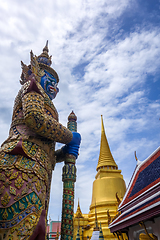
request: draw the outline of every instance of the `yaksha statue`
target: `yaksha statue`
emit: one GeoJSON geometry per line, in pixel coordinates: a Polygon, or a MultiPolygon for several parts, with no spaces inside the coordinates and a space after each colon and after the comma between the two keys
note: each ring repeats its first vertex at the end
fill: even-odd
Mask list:
{"type": "Polygon", "coordinates": [[[51,58],[48,54],[48,41],[42,53],[38,58],[31,52],[31,64],[28,66],[21,62],[22,68],[21,82],[22,86],[15,100],[11,125],[8,139],[2,145],[0,149],[0,240],[45,240],[46,217],[48,208],[52,170],[54,169],[55,163],[62,160],[66,153],[71,154],[77,157],[80,143],[80,134],[70,131],[58,122],[58,113],[52,102],[59,90],[57,87],[59,80],[57,73],[50,67],[51,63],[51,58]],[[55,152],[55,141],[66,144],[62,149],[55,152]]]}

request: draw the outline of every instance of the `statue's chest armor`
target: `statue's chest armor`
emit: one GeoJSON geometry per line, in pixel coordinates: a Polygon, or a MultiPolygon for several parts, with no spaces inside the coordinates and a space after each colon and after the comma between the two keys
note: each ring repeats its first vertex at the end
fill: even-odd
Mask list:
{"type": "MultiPolygon", "coordinates": [[[[24,116],[22,105],[22,101],[20,96],[19,96],[20,94],[16,97],[15,104],[13,112],[11,128],[12,128],[15,135],[19,134],[24,136],[25,135],[36,137],[36,133],[35,133],[26,126],[24,116]]],[[[46,98],[44,98],[44,114],[49,116],[57,121],[58,121],[58,114],[56,109],[50,99],[46,98]]],[[[34,105],[34,102],[33,103],[34,105]]]]}

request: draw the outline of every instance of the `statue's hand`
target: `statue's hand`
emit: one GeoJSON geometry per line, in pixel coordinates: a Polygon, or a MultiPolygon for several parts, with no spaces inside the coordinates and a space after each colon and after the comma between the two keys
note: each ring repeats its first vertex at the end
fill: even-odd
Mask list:
{"type": "Polygon", "coordinates": [[[78,157],[78,153],[81,141],[81,136],[80,134],[76,132],[72,132],[73,136],[71,142],[65,145],[62,149],[64,153],[72,154],[73,155],[77,158],[78,157]]]}

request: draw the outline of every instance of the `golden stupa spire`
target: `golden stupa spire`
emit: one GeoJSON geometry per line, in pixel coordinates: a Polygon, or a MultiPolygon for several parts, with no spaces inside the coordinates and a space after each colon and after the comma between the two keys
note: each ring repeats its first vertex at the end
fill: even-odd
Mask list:
{"type": "Polygon", "coordinates": [[[77,210],[75,216],[77,218],[83,218],[82,212],[80,208],[79,200],[78,198],[78,203],[77,210]]]}
{"type": "Polygon", "coordinates": [[[100,153],[98,163],[98,164],[96,169],[98,172],[99,168],[104,167],[111,166],[109,167],[113,166],[111,167],[116,167],[117,170],[118,167],[114,160],[110,150],[108,142],[106,136],[104,128],[103,119],[101,114],[101,136],[100,153]]]}

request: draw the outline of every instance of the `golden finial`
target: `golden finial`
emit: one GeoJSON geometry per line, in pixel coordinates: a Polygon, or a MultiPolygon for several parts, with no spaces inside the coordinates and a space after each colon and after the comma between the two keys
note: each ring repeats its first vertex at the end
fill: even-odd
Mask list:
{"type": "Polygon", "coordinates": [[[118,203],[118,207],[119,205],[121,202],[121,201],[118,195],[118,192],[116,192],[116,198],[118,203]]]}
{"type": "Polygon", "coordinates": [[[134,152],[136,161],[138,161],[137,154],[136,156],[136,151],[134,152]]]}
{"type": "Polygon", "coordinates": [[[141,164],[141,161],[138,160],[136,153],[136,151],[133,153],[135,154],[135,158],[137,162],[137,165],[141,164]]]}
{"type": "Polygon", "coordinates": [[[103,119],[103,115],[101,115],[101,132],[105,132],[104,127],[103,119]]]}
{"type": "Polygon", "coordinates": [[[111,222],[111,217],[109,212],[109,208],[107,211],[108,221],[108,226],[111,222]]]}
{"type": "Polygon", "coordinates": [[[97,167],[97,171],[102,167],[109,167],[107,166],[114,167],[116,169],[118,169],[118,167],[114,160],[110,150],[108,142],[106,136],[103,122],[103,118],[101,114],[101,136],[100,153],[97,167]]]}

